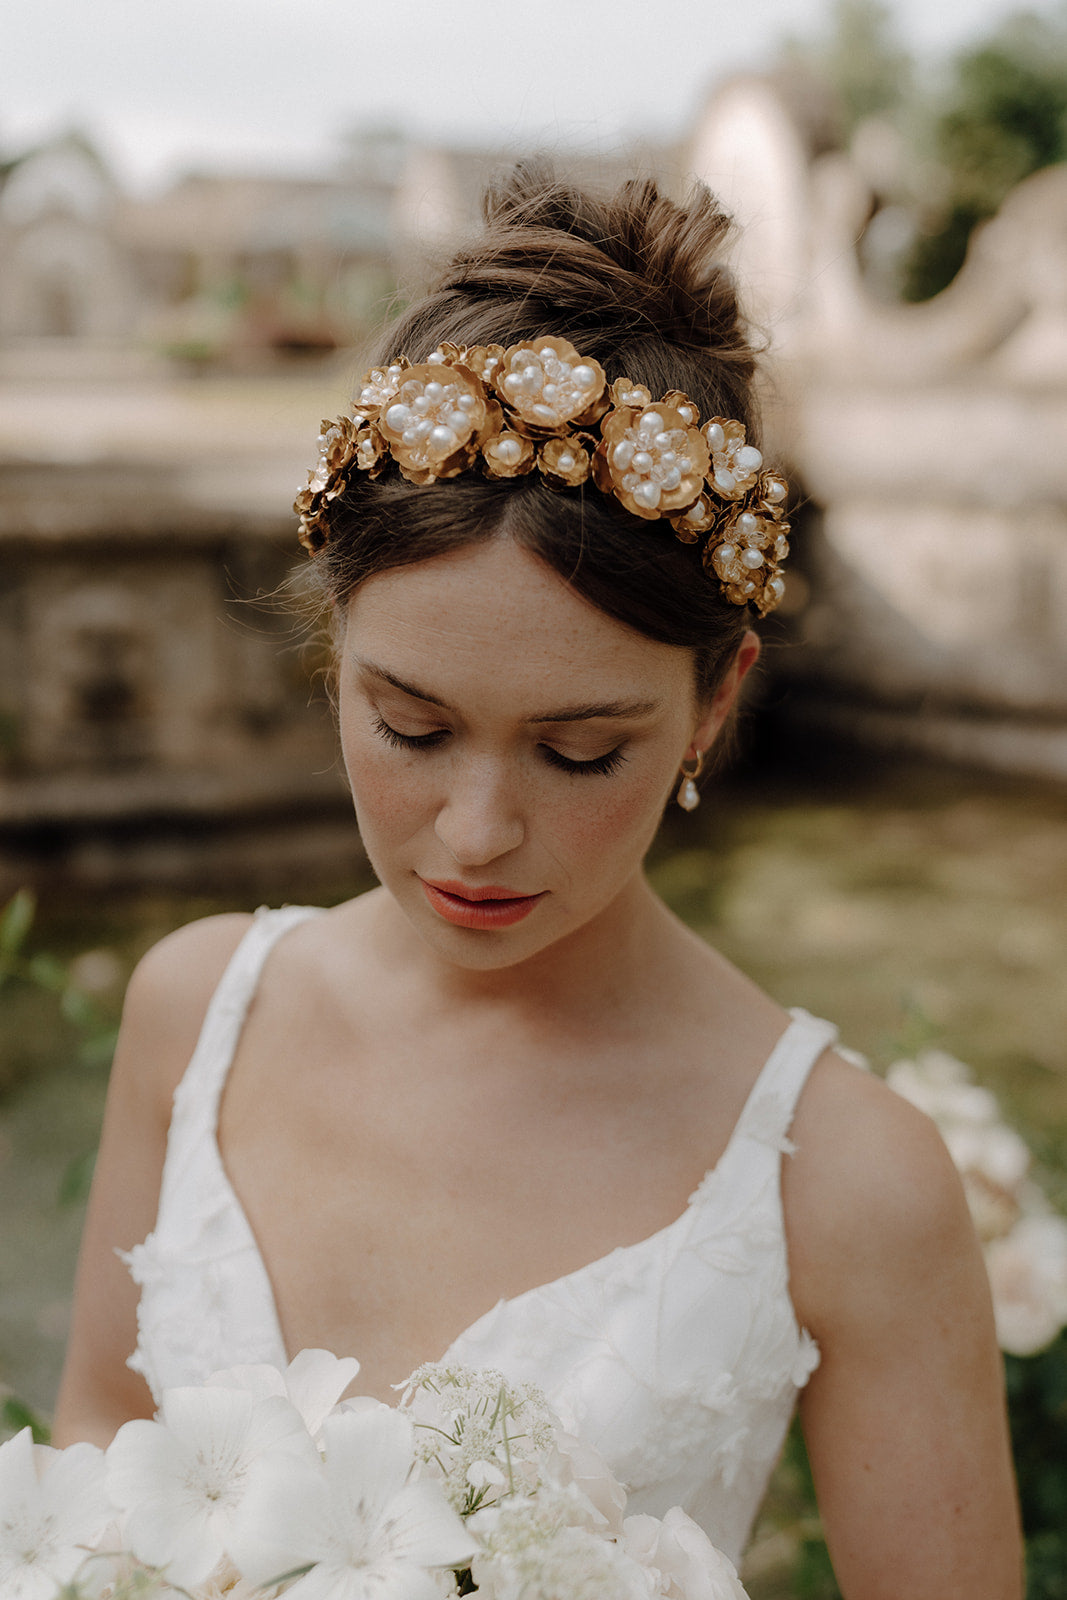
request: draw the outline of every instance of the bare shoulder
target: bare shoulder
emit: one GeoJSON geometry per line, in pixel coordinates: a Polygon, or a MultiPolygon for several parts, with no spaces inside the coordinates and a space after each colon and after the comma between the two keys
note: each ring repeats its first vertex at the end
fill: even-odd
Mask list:
{"type": "Polygon", "coordinates": [[[151,947],[136,966],[126,992],[119,1052],[116,1057],[116,1070],[121,1073],[125,1061],[152,1062],[158,1066],[157,1088],[169,1098],[192,1052],[212,995],[232,955],[253,922],[250,914],[233,913],[208,917],[179,928],[151,947]]]}
{"type": "Polygon", "coordinates": [[[912,1291],[975,1255],[976,1243],[960,1179],[934,1122],[875,1077],[829,1051],[819,1060],[799,1101],[792,1132],[797,1153],[784,1164],[783,1185],[793,1298],[802,1322],[819,1336],[854,1303],[872,1316],[886,1313],[887,1301],[906,1285],[912,1291]]]}

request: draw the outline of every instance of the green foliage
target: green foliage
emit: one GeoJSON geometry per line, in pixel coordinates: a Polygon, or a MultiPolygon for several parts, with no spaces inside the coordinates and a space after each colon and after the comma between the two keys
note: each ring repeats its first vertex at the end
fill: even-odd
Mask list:
{"type": "Polygon", "coordinates": [[[863,119],[896,109],[910,94],[913,76],[913,61],[896,36],[893,10],[881,0],[835,0],[825,36],[812,42],[789,41],[786,46],[786,58],[812,71],[831,86],[839,108],[844,132],[849,133],[863,119]]]}
{"type": "Polygon", "coordinates": [[[1028,1600],[1067,1600],[1067,1330],[1045,1350],[1027,1358],[1007,1356],[1005,1361],[1011,1431],[1028,1557],[1028,1600]]]}
{"type": "Polygon", "coordinates": [[[13,1436],[27,1426],[31,1428],[33,1438],[36,1443],[50,1443],[51,1433],[47,1422],[29,1407],[12,1395],[5,1395],[0,1398],[0,1436],[5,1438],[13,1436]]]}
{"type": "Polygon", "coordinates": [[[959,56],[954,64],[945,102],[934,117],[933,150],[948,179],[945,202],[915,246],[903,274],[906,299],[923,300],[942,290],[960,270],[973,229],[995,213],[1011,189],[1032,173],[1067,158],[1067,21],[1026,14],[1010,20],[986,43],[959,56]]]}
{"type": "Polygon", "coordinates": [[[29,986],[57,998],[60,1016],[79,1034],[78,1058],[86,1066],[106,1065],[112,1056],[117,1035],[116,1019],[74,981],[69,964],[54,955],[42,952],[28,954],[26,948],[36,913],[36,898],[30,889],[20,889],[0,912],[0,989],[9,984],[29,986]]]}

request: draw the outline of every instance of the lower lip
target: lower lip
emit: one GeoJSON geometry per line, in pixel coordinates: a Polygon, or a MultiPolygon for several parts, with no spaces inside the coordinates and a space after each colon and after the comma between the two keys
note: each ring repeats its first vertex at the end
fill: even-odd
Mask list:
{"type": "Polygon", "coordinates": [[[542,894],[505,899],[470,900],[438,888],[424,880],[420,880],[431,907],[447,921],[457,926],[473,929],[496,929],[514,925],[530,914],[541,898],[542,894]]]}

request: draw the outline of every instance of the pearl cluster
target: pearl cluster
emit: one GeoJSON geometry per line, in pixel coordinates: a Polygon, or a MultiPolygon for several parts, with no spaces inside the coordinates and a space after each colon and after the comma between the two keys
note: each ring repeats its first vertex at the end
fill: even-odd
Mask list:
{"type": "Polygon", "coordinates": [[[763,465],[763,455],[756,447],[746,444],[744,430],[740,424],[714,419],[703,431],[711,453],[715,487],[727,498],[740,497],[753,486],[763,465]]]}
{"type": "Polygon", "coordinates": [[[474,430],[480,402],[466,387],[436,377],[428,381],[418,378],[409,378],[401,384],[382,415],[383,431],[403,444],[413,465],[420,468],[431,468],[447,460],[468,440],[474,430]]]}
{"type": "Polygon", "coordinates": [[[603,374],[590,364],[579,360],[573,363],[547,343],[538,348],[524,347],[509,353],[506,367],[497,380],[496,386],[513,410],[523,419],[539,428],[556,429],[586,410],[603,388],[603,374]]]}
{"type": "Polygon", "coordinates": [[[663,416],[653,408],[642,412],[634,426],[627,429],[611,452],[611,465],[621,476],[621,487],[641,505],[653,511],[659,508],[664,495],[678,489],[684,477],[697,470],[697,465],[686,452],[688,440],[686,429],[667,429],[663,416]]]}
{"type": "Polygon", "coordinates": [[[754,512],[744,511],[729,526],[727,539],[710,550],[710,560],[716,574],[722,582],[737,591],[737,603],[761,596],[768,609],[779,602],[784,593],[784,581],[777,572],[767,570],[770,565],[776,565],[788,555],[789,545],[785,532],[779,524],[754,512]]]}

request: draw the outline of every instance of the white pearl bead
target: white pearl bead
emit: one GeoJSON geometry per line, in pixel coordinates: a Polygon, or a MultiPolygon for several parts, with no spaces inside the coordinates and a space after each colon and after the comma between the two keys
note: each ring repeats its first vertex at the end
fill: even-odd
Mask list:
{"type": "Polygon", "coordinates": [[[390,406],[386,412],[384,420],[390,429],[399,432],[406,428],[410,422],[411,418],[410,410],[406,405],[398,403],[390,406]]]}
{"type": "Polygon", "coordinates": [[[737,465],[746,471],[757,471],[762,466],[763,458],[761,452],[755,447],[747,445],[738,450],[735,458],[737,465]]]}
{"type": "Polygon", "coordinates": [[[781,577],[775,576],[770,581],[767,586],[768,590],[776,600],[780,600],[784,594],[785,590],[785,585],[784,581],[781,577]]]}
{"type": "Polygon", "coordinates": [[[620,470],[627,468],[632,461],[635,453],[635,446],[628,440],[624,440],[616,445],[612,453],[612,464],[620,470]]]}
{"type": "Polygon", "coordinates": [[[718,468],[714,475],[714,481],[721,491],[728,494],[733,492],[736,488],[737,484],[734,474],[726,468],[718,468]]]}
{"type": "Polygon", "coordinates": [[[413,446],[417,443],[418,437],[418,432],[414,425],[405,429],[402,434],[402,442],[409,447],[413,446]]]}
{"type": "Polygon", "coordinates": [[[556,469],[564,473],[572,471],[576,464],[576,457],[571,451],[562,451],[556,456],[556,469]]]}
{"type": "Polygon", "coordinates": [[[499,439],[495,447],[495,453],[504,465],[516,465],[522,457],[522,446],[518,439],[513,438],[499,439]]]}
{"type": "Polygon", "coordinates": [[[634,499],[639,503],[651,509],[657,508],[661,498],[661,491],[659,485],[651,481],[645,481],[640,483],[633,492],[634,499]]]}
{"type": "Polygon", "coordinates": [[[763,564],[763,555],[759,550],[748,548],[743,551],[741,555],[742,563],[748,568],[752,570],[758,570],[763,564]]]}
{"type": "Polygon", "coordinates": [[[432,380],[426,384],[424,393],[427,398],[432,401],[439,401],[445,392],[443,384],[436,380],[432,380]]]}
{"type": "Polygon", "coordinates": [[[668,492],[678,488],[681,482],[681,474],[677,467],[671,467],[668,471],[662,474],[660,479],[663,490],[668,492]]]}
{"type": "Polygon", "coordinates": [[[411,402],[411,410],[418,415],[426,415],[431,409],[431,402],[425,393],[420,395],[411,402]]]}
{"type": "Polygon", "coordinates": [[[662,451],[668,450],[672,442],[672,432],[664,430],[656,434],[654,442],[658,449],[662,451]]]}
{"type": "Polygon", "coordinates": [[[571,376],[572,380],[580,389],[585,390],[593,386],[597,382],[595,370],[587,364],[581,363],[574,367],[571,376]]]}
{"type": "Polygon", "coordinates": [[[663,431],[664,420],[661,414],[654,410],[649,409],[643,413],[640,420],[642,429],[650,432],[655,436],[663,431]]]}
{"type": "Polygon", "coordinates": [[[725,446],[725,435],[722,426],[716,423],[711,425],[705,430],[707,441],[712,452],[721,452],[725,446]]]}
{"type": "Polygon", "coordinates": [[[557,425],[559,418],[557,410],[553,407],[540,403],[536,403],[530,409],[530,414],[533,420],[546,426],[553,426],[557,425]]]}
{"type": "Polygon", "coordinates": [[[652,468],[653,462],[653,457],[647,450],[638,450],[633,456],[632,461],[633,469],[639,473],[646,473],[652,468]]]}
{"type": "Polygon", "coordinates": [[[477,402],[476,397],[468,393],[464,393],[459,396],[457,403],[458,407],[464,411],[469,412],[476,406],[477,402]]]}
{"type": "Polygon", "coordinates": [[[456,449],[459,441],[452,429],[444,425],[438,425],[432,428],[430,435],[430,443],[436,450],[449,453],[456,449]]]}

